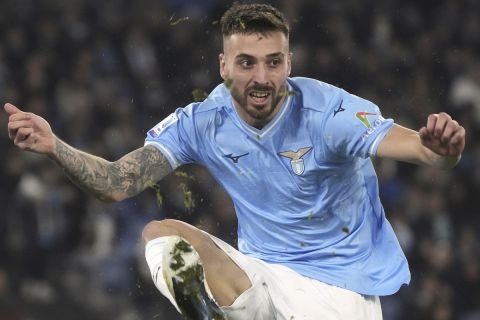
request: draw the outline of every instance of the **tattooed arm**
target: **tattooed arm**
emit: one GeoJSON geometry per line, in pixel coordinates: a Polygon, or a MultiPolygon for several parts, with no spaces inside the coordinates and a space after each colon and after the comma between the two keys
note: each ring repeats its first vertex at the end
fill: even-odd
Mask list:
{"type": "Polygon", "coordinates": [[[6,104],[5,109],[9,116],[8,128],[9,136],[20,149],[26,150],[47,155],[57,163],[71,180],[81,188],[91,193],[102,200],[108,200],[119,201],[137,194],[144,190],[150,183],[158,181],[168,174],[172,169],[165,157],[154,146],[145,146],[134,151],[114,162],[110,162],[104,159],[78,150],[70,146],[55,136],[46,120],[39,116],[32,113],[24,112],[10,104],[6,104]]]}
{"type": "Polygon", "coordinates": [[[152,146],[146,146],[133,151],[114,162],[110,162],[104,159],[75,149],[57,138],[55,153],[50,157],[61,167],[69,178],[77,185],[81,188],[91,193],[102,200],[108,200],[119,201],[136,195],[148,187],[148,185],[161,179],[173,170],[167,160],[159,150],[152,146]]]}

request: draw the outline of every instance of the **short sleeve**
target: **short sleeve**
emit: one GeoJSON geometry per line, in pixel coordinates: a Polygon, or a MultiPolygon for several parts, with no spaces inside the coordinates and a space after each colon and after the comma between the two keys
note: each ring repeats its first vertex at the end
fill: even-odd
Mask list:
{"type": "Polygon", "coordinates": [[[145,145],[152,145],[159,149],[168,160],[173,169],[184,164],[198,162],[198,152],[197,137],[193,109],[195,105],[192,104],[184,108],[179,108],[147,132],[147,136],[145,140],[145,145]]]}
{"type": "Polygon", "coordinates": [[[382,116],[379,108],[374,103],[351,94],[341,89],[340,94],[335,98],[325,116],[324,125],[324,140],[329,151],[341,158],[356,157],[366,158],[375,155],[379,144],[394,123],[392,119],[386,119],[382,116]]]}

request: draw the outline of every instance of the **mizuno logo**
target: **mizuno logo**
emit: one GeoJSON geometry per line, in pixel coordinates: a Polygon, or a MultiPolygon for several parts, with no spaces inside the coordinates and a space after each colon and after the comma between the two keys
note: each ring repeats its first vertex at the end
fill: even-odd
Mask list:
{"type": "Polygon", "coordinates": [[[358,112],[357,111],[356,116],[367,128],[371,128],[371,125],[367,117],[369,115],[376,115],[375,113],[363,112],[358,112]]]}
{"type": "Polygon", "coordinates": [[[234,162],[232,163],[238,163],[238,162],[240,158],[245,156],[249,154],[248,152],[246,153],[241,155],[235,156],[234,157],[232,153],[231,153],[223,156],[227,158],[228,158],[234,162]]]}
{"type": "Polygon", "coordinates": [[[301,148],[295,152],[291,151],[288,151],[280,152],[279,155],[290,159],[290,163],[293,170],[295,174],[300,175],[304,172],[305,168],[304,164],[304,160],[302,159],[308,152],[312,150],[312,147],[303,147],[305,148],[301,148]]]}
{"type": "Polygon", "coordinates": [[[335,117],[337,113],[345,111],[345,108],[342,107],[343,101],[343,99],[342,99],[339,106],[335,111],[334,109],[334,114],[333,116],[335,117]]]}

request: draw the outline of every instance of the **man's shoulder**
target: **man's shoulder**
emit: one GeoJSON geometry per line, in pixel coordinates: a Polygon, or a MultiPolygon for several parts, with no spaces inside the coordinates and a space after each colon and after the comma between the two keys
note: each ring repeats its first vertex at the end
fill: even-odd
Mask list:
{"type": "Polygon", "coordinates": [[[320,86],[328,88],[329,87],[336,87],[332,85],[325,82],[321,81],[317,79],[306,77],[289,77],[288,80],[300,86],[320,86]]]}
{"type": "Polygon", "coordinates": [[[214,114],[218,111],[225,107],[229,104],[229,93],[223,84],[219,84],[210,94],[202,93],[206,96],[203,101],[199,101],[193,102],[183,107],[177,109],[175,113],[179,113],[183,114],[187,118],[199,118],[208,117],[209,114],[214,114]]]}
{"type": "Polygon", "coordinates": [[[231,97],[229,91],[224,84],[218,84],[203,101],[194,103],[188,106],[193,109],[192,112],[197,113],[207,113],[210,111],[217,111],[229,105],[231,97]]]}
{"type": "Polygon", "coordinates": [[[191,103],[185,107],[179,109],[188,116],[192,116],[196,118],[201,118],[208,117],[216,113],[224,108],[229,105],[230,101],[230,94],[228,90],[224,84],[220,84],[206,96],[205,100],[191,103]]]}
{"type": "Polygon", "coordinates": [[[293,77],[288,80],[292,86],[294,91],[301,95],[302,101],[302,107],[306,109],[310,109],[315,111],[324,112],[330,109],[333,104],[334,106],[344,90],[333,85],[315,79],[304,77],[293,77]]]}

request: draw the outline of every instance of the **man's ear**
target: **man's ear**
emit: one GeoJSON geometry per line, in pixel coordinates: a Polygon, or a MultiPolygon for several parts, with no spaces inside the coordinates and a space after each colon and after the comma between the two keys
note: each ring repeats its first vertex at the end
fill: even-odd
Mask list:
{"type": "Polygon", "coordinates": [[[227,72],[225,64],[225,57],[224,53],[220,53],[219,56],[219,66],[220,74],[222,78],[222,79],[226,80],[227,78],[227,72]]]}
{"type": "Polygon", "coordinates": [[[287,65],[288,71],[287,69],[288,73],[287,71],[287,76],[290,76],[291,70],[291,65],[292,57],[293,53],[291,51],[288,56],[287,65]]]}

